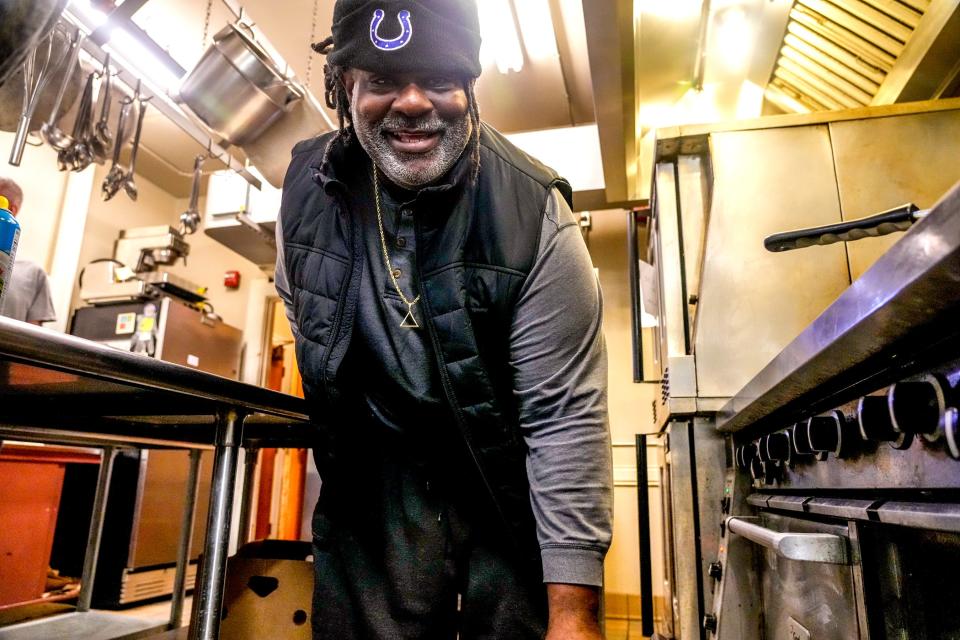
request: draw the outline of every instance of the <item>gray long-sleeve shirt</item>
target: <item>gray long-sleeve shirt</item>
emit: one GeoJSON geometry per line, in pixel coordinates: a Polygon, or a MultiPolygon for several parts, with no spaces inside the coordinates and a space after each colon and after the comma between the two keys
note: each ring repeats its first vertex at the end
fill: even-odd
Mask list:
{"type": "MultiPolygon", "coordinates": [[[[521,427],[528,448],[527,469],[544,570],[544,582],[599,586],[602,582],[603,562],[612,534],[612,479],[610,441],[607,420],[607,376],[606,355],[601,329],[601,295],[589,255],[570,207],[554,192],[545,210],[538,256],[516,304],[510,337],[510,362],[521,427]]],[[[381,363],[376,372],[368,372],[369,388],[362,391],[372,411],[384,422],[401,431],[408,427],[396,417],[408,413],[393,406],[401,402],[405,409],[432,406],[444,398],[432,367],[431,347],[424,331],[399,328],[408,310],[396,292],[384,266],[375,212],[356,211],[363,224],[367,257],[354,339],[372,356],[365,361],[381,363]],[[370,341],[365,336],[385,334],[389,339],[370,341]],[[364,331],[366,324],[376,325],[376,330],[364,331]]],[[[384,233],[398,281],[409,300],[419,290],[414,262],[416,253],[413,219],[417,202],[384,192],[384,233]]],[[[284,262],[282,220],[277,223],[278,256],[275,283],[296,333],[290,289],[284,262]]]]}

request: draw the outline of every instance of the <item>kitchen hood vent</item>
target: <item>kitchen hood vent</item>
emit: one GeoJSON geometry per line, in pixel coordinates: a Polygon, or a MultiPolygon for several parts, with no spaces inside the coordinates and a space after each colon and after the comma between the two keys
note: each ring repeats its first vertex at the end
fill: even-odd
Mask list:
{"type": "Polygon", "coordinates": [[[792,9],[780,55],[765,95],[768,100],[787,112],[803,112],[847,109],[870,105],[907,45],[929,7],[931,0],[798,0],[792,9]]]}

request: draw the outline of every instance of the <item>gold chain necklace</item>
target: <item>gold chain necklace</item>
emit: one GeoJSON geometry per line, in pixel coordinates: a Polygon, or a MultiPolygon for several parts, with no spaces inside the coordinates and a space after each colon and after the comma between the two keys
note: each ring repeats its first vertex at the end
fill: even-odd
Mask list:
{"type": "Polygon", "coordinates": [[[381,193],[377,168],[375,164],[373,166],[373,179],[378,225],[383,255],[389,276],[395,289],[406,306],[407,304],[408,312],[399,326],[403,328],[415,329],[420,327],[413,313],[413,307],[421,300],[421,295],[417,295],[415,299],[411,301],[406,297],[401,288],[396,277],[390,260],[386,242],[383,222],[381,198],[381,193]]]}

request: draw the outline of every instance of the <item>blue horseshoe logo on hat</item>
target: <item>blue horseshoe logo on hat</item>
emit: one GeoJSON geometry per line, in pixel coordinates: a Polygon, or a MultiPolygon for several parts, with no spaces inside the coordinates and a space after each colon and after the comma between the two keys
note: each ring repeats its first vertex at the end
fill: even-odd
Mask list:
{"type": "Polygon", "coordinates": [[[383,51],[393,51],[398,50],[406,46],[410,41],[412,37],[413,31],[411,20],[411,13],[407,10],[403,10],[399,12],[398,19],[402,28],[402,33],[397,37],[390,39],[385,39],[380,37],[378,31],[385,17],[385,12],[381,9],[377,9],[374,14],[370,29],[370,38],[375,47],[383,51]]]}

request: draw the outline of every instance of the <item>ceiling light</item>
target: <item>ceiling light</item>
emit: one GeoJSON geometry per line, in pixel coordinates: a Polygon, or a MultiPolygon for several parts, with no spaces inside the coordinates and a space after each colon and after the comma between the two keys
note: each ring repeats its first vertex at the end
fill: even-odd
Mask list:
{"type": "Polygon", "coordinates": [[[636,16],[645,15],[671,20],[680,21],[701,16],[703,0],[634,0],[634,11],[636,16]]]}
{"type": "Polygon", "coordinates": [[[533,61],[556,59],[559,55],[551,11],[548,0],[517,0],[514,4],[527,56],[533,61]]]}
{"type": "Polygon", "coordinates": [[[739,93],[735,116],[739,119],[748,119],[759,118],[762,114],[764,95],[764,89],[755,83],[749,80],[745,80],[742,85],[739,93]]]}
{"type": "MultiPolygon", "coordinates": [[[[157,56],[134,35],[120,27],[108,28],[102,47],[110,53],[112,57],[134,72],[146,85],[166,93],[174,92],[179,86],[181,79],[178,71],[172,68],[168,63],[157,56]]],[[[94,7],[89,0],[73,0],[68,9],[82,24],[84,28],[92,32],[108,23],[108,16],[94,7]]]]}
{"type": "Polygon", "coordinates": [[[117,27],[112,32],[109,39],[105,45],[113,57],[119,58],[128,65],[145,84],[151,85],[167,93],[176,92],[180,85],[182,78],[164,61],[156,56],[135,37],[125,30],[117,27]]]}
{"type": "Polygon", "coordinates": [[[103,25],[107,20],[107,15],[92,6],[89,0],[75,0],[70,3],[69,10],[79,18],[86,25],[95,29],[103,25]]]}
{"type": "Polygon", "coordinates": [[[478,6],[482,39],[481,60],[485,63],[495,63],[499,71],[504,74],[522,71],[524,64],[524,55],[511,5],[510,0],[483,0],[478,6]]]}
{"type": "Polygon", "coordinates": [[[722,63],[730,70],[742,70],[746,68],[753,49],[753,44],[755,36],[754,31],[743,8],[739,6],[732,6],[717,14],[714,46],[714,50],[722,63]]]}

